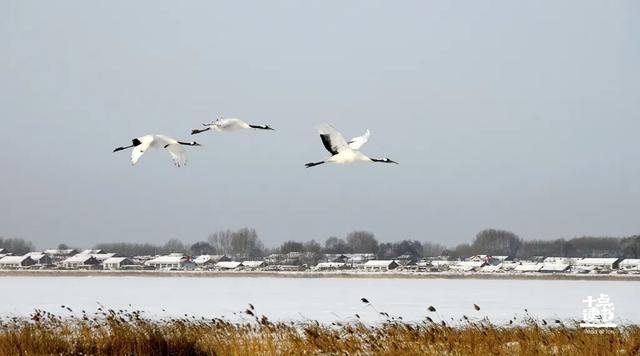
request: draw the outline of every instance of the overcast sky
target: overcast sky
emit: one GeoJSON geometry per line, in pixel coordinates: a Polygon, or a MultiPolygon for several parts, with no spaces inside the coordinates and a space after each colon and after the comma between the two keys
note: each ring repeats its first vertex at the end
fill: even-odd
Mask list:
{"type": "Polygon", "coordinates": [[[26,238],[42,249],[63,242],[85,248],[106,241],[164,242],[173,237],[188,242],[204,240],[211,231],[253,226],[268,247],[288,240],[322,240],[358,229],[373,231],[382,242],[408,238],[453,245],[471,240],[480,229],[491,227],[511,230],[526,239],[603,235],[623,236],[640,233],[640,4],[636,1],[414,1],[189,1],[0,1],[0,116],[4,149],[0,150],[0,236],[26,238]],[[189,141],[190,130],[221,115],[240,117],[251,123],[268,123],[278,131],[249,131],[227,134],[206,132],[195,137],[204,147],[188,147],[189,166],[175,169],[166,152],[149,152],[132,168],[128,152],[112,153],[113,148],[147,133],[162,133],[189,141]],[[374,157],[389,157],[401,164],[323,165],[305,170],[304,163],[327,158],[313,124],[330,122],[348,138],[370,129],[373,136],[362,151],[374,157]]]}

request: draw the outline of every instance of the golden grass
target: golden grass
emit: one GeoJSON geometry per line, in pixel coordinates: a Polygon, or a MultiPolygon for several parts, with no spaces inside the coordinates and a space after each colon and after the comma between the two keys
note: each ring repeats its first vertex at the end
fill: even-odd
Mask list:
{"type": "Polygon", "coordinates": [[[37,311],[28,318],[0,319],[0,355],[270,355],[361,355],[531,355],[538,354],[579,355],[640,355],[640,327],[632,326],[596,331],[583,329],[574,324],[565,325],[558,321],[550,324],[529,320],[517,326],[497,326],[485,321],[465,322],[453,328],[426,318],[422,323],[407,323],[391,318],[376,326],[368,326],[360,322],[321,324],[316,322],[296,323],[271,322],[264,316],[258,316],[251,307],[244,312],[249,321],[233,323],[223,319],[207,319],[191,317],[157,320],[146,318],[136,311],[101,311],[95,315],[74,316],[65,318],[43,311],[37,311]]]}

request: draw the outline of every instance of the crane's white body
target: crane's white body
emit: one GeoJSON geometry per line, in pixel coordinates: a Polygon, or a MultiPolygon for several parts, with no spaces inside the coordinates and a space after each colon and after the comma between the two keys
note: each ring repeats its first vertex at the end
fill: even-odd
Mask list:
{"type": "Polygon", "coordinates": [[[332,155],[324,161],[316,162],[311,162],[306,164],[307,168],[327,162],[342,164],[351,163],[359,161],[372,162],[397,163],[387,158],[381,159],[374,159],[367,156],[358,150],[368,141],[371,132],[367,130],[364,135],[354,138],[347,143],[341,133],[336,130],[333,126],[326,124],[321,124],[316,127],[319,133],[324,146],[332,155]]]}
{"type": "Polygon", "coordinates": [[[270,130],[274,129],[266,125],[253,125],[246,122],[240,119],[236,118],[220,118],[216,120],[209,123],[203,123],[204,128],[200,129],[193,129],[191,133],[194,134],[198,134],[210,130],[217,132],[228,132],[235,131],[252,128],[255,129],[270,130]]]}
{"type": "Polygon", "coordinates": [[[242,120],[237,118],[220,118],[207,125],[209,127],[213,130],[217,132],[228,131],[236,131],[250,128],[249,124],[242,120]]]}
{"type": "Polygon", "coordinates": [[[339,153],[328,158],[325,162],[329,162],[341,164],[352,163],[358,161],[371,161],[371,159],[357,150],[349,149],[351,150],[345,150],[339,153]]]}
{"type": "Polygon", "coordinates": [[[199,146],[199,144],[195,142],[181,142],[165,135],[155,134],[157,135],[146,135],[132,139],[132,145],[125,147],[116,148],[114,151],[115,152],[128,148],[132,148],[131,159],[132,165],[135,165],[144,154],[151,149],[165,149],[170,155],[174,164],[179,167],[185,165],[187,162],[187,157],[183,145],[199,146]]]}

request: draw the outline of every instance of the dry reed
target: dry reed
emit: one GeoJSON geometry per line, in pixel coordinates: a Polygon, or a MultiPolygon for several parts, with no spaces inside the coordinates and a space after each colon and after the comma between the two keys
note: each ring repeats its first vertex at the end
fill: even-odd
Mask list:
{"type": "Polygon", "coordinates": [[[300,323],[271,322],[266,316],[259,316],[252,305],[243,313],[246,321],[237,324],[221,318],[208,319],[185,316],[181,318],[157,319],[143,317],[141,312],[122,310],[100,310],[97,314],[89,315],[84,312],[64,318],[38,309],[28,318],[0,319],[0,355],[273,355],[347,355],[515,355],[551,354],[566,355],[640,355],[640,329],[637,325],[597,331],[581,329],[575,322],[566,325],[558,320],[544,324],[532,319],[522,321],[517,325],[497,326],[487,320],[471,321],[466,317],[453,328],[443,321],[434,321],[429,317],[418,323],[407,323],[386,314],[386,318],[378,325],[365,325],[357,320],[346,323],[338,322],[327,325],[312,321],[300,323]]]}

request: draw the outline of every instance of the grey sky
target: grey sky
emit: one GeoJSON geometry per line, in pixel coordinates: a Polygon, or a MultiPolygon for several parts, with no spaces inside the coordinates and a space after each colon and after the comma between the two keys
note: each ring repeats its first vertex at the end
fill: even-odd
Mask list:
{"type": "Polygon", "coordinates": [[[321,239],[359,229],[372,230],[383,242],[406,238],[434,241],[450,245],[470,240],[478,230],[489,227],[509,229],[526,238],[552,238],[585,235],[627,235],[640,232],[640,4],[636,1],[348,1],[231,1],[227,2],[117,1],[77,1],[0,1],[0,113],[4,149],[0,150],[0,235],[30,239],[41,249],[62,242],[85,247],[100,241],[163,242],[173,237],[188,241],[205,240],[209,232],[228,228],[255,227],[268,247],[289,239],[321,239]],[[146,133],[162,133],[186,139],[191,129],[220,115],[237,116],[251,122],[271,124],[276,132],[204,133],[195,137],[204,147],[189,149],[189,166],[178,169],[172,166],[166,152],[151,152],[132,168],[128,153],[113,154],[110,150],[146,133]],[[350,138],[371,129],[372,138],[362,151],[374,157],[390,157],[401,165],[365,164],[304,168],[304,164],[327,156],[312,125],[328,121],[350,138]]]}

